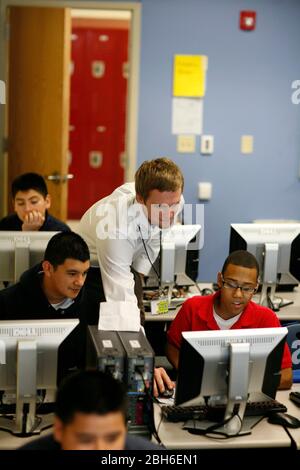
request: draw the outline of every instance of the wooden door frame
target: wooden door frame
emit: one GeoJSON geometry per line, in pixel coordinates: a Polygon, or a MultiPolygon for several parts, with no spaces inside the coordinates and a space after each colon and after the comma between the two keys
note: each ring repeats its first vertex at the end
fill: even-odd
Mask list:
{"type": "MultiPolygon", "coordinates": [[[[27,7],[39,7],[68,8],[102,10],[121,10],[130,11],[131,15],[129,49],[129,55],[130,71],[128,81],[128,94],[126,118],[126,135],[125,133],[126,152],[125,181],[133,181],[136,168],[137,154],[138,103],[139,79],[140,47],[141,13],[141,4],[130,2],[114,2],[91,0],[93,1],[75,0],[0,0],[0,79],[6,83],[6,94],[8,97],[8,37],[9,33],[7,19],[9,7],[18,6],[27,7]]],[[[6,144],[8,113],[8,108],[4,105],[0,105],[0,217],[6,215],[7,209],[7,184],[8,164],[7,159],[6,144]]]]}

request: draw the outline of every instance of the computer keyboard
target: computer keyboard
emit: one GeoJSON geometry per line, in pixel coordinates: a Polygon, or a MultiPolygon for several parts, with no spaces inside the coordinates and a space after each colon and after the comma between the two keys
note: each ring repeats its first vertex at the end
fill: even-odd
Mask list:
{"type": "MultiPolygon", "coordinates": [[[[223,420],[225,411],[225,405],[219,405],[212,407],[205,405],[200,405],[198,406],[162,406],[162,412],[163,416],[167,421],[174,422],[186,421],[192,419],[201,420],[205,419],[218,422],[223,420]]],[[[287,412],[287,407],[276,400],[266,400],[268,401],[252,402],[247,402],[245,413],[245,416],[267,416],[271,413],[278,412],[287,412]]]]}

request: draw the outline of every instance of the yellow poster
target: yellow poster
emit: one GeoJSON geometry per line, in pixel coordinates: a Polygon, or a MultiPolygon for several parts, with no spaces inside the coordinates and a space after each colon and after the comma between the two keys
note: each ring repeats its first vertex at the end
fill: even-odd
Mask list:
{"type": "Polygon", "coordinates": [[[173,96],[178,97],[203,97],[205,94],[205,79],[207,64],[207,56],[195,55],[175,55],[174,62],[173,89],[173,96]]]}

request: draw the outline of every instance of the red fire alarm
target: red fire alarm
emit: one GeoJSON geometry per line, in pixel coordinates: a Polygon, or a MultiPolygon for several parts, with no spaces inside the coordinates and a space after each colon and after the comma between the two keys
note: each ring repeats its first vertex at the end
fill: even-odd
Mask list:
{"type": "Polygon", "coordinates": [[[254,30],[256,25],[256,12],[254,11],[241,11],[240,14],[240,29],[242,30],[251,31],[249,30],[254,30]]]}

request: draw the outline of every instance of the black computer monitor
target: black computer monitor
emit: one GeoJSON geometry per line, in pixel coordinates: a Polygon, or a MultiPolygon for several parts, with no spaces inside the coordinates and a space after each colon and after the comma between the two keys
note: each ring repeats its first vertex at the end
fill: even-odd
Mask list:
{"type": "MultiPolygon", "coordinates": [[[[216,429],[222,428],[223,432],[228,435],[248,433],[258,419],[248,422],[244,416],[247,400],[256,401],[264,401],[270,397],[274,399],[280,380],[281,364],[287,328],[261,328],[259,329],[224,330],[186,332],[182,333],[183,340],[180,352],[178,374],[176,389],[175,404],[187,406],[209,403],[212,407],[224,404],[225,410],[223,421],[216,429]]],[[[199,421],[198,426],[205,430],[211,426],[211,422],[199,421]]]]}
{"type": "Polygon", "coordinates": [[[297,285],[300,280],[300,224],[276,223],[251,223],[249,224],[231,224],[230,241],[229,251],[242,250],[247,250],[255,256],[258,262],[260,269],[261,292],[259,302],[277,310],[281,307],[293,302],[275,297],[275,292],[279,285],[286,286],[297,285]]]}

